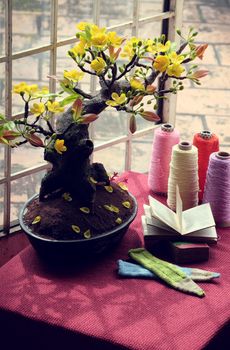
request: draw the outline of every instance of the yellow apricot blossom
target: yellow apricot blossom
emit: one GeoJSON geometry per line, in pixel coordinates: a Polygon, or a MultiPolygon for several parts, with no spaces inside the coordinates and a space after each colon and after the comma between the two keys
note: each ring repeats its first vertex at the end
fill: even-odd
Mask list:
{"type": "Polygon", "coordinates": [[[179,64],[182,63],[185,57],[183,55],[179,55],[175,52],[174,51],[170,53],[169,52],[168,56],[170,59],[171,63],[179,64]]]}
{"type": "Polygon", "coordinates": [[[90,65],[93,70],[99,75],[101,74],[106,66],[106,62],[100,57],[98,57],[92,61],[90,65]]]}
{"type": "Polygon", "coordinates": [[[76,25],[76,28],[82,31],[84,31],[88,25],[90,28],[92,24],[88,22],[82,22],[84,21],[80,22],[76,25]]]}
{"type": "Polygon", "coordinates": [[[68,51],[75,56],[81,56],[85,54],[86,43],[85,40],[81,39],[73,48],[68,51]]]}
{"type": "Polygon", "coordinates": [[[35,84],[29,85],[24,82],[20,82],[22,83],[16,84],[13,88],[13,92],[17,94],[26,93],[31,96],[32,95],[38,91],[38,86],[35,84]]]}
{"type": "Polygon", "coordinates": [[[169,51],[169,50],[171,46],[171,42],[169,40],[164,44],[160,42],[156,43],[156,51],[159,52],[165,52],[169,51]]]}
{"type": "Polygon", "coordinates": [[[102,48],[103,47],[107,44],[108,36],[104,33],[99,33],[97,34],[92,36],[91,41],[92,45],[96,47],[102,48]]]}
{"type": "Polygon", "coordinates": [[[167,74],[170,76],[180,77],[183,72],[185,71],[184,67],[178,63],[172,63],[174,64],[170,64],[167,68],[167,74]]]}
{"type": "Polygon", "coordinates": [[[30,109],[31,113],[36,117],[39,116],[45,112],[45,107],[44,103],[40,102],[42,103],[34,103],[32,107],[30,109]]]}
{"type": "Polygon", "coordinates": [[[170,63],[170,61],[168,57],[169,56],[163,55],[158,55],[155,60],[153,65],[156,70],[161,72],[165,72],[170,63]]]}
{"type": "Polygon", "coordinates": [[[83,78],[84,74],[84,73],[75,69],[69,71],[65,70],[64,73],[64,78],[68,79],[74,82],[77,82],[83,78]]]}
{"type": "Polygon", "coordinates": [[[145,89],[144,85],[140,80],[135,78],[131,78],[130,80],[130,84],[133,89],[135,90],[139,90],[144,91],[145,89]]]}
{"type": "Polygon", "coordinates": [[[64,111],[64,107],[61,107],[59,102],[55,101],[51,102],[53,101],[48,101],[47,103],[47,107],[50,112],[57,113],[62,112],[64,111]]]}
{"type": "Polygon", "coordinates": [[[113,46],[116,47],[121,45],[123,41],[123,38],[118,36],[116,32],[108,32],[107,35],[108,39],[108,43],[113,46]]]}
{"type": "Polygon", "coordinates": [[[67,147],[64,144],[64,140],[62,139],[57,139],[55,142],[54,147],[57,152],[57,153],[62,154],[63,152],[67,151],[67,147]]]}
{"type": "Polygon", "coordinates": [[[126,93],[121,93],[120,97],[117,93],[112,93],[111,98],[112,96],[112,100],[108,100],[107,99],[106,104],[113,107],[124,104],[127,100],[127,98],[125,94],[126,93]]]}

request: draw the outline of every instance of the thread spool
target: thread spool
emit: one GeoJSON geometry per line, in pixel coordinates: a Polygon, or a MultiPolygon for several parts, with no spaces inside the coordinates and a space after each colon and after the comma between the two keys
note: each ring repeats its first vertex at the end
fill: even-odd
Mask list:
{"type": "Polygon", "coordinates": [[[172,147],[179,142],[179,132],[175,129],[172,124],[166,123],[159,128],[155,131],[154,138],[152,146],[152,153],[150,163],[148,179],[148,186],[151,191],[162,194],[167,194],[168,183],[169,169],[169,165],[171,158],[172,147]]]}
{"type": "Polygon", "coordinates": [[[172,210],[176,210],[176,185],[178,185],[183,205],[183,211],[198,205],[198,192],[199,188],[198,179],[198,152],[197,148],[188,141],[184,141],[172,147],[172,155],[170,165],[170,170],[168,182],[168,193],[167,204],[172,210]]]}
{"type": "Polygon", "coordinates": [[[199,200],[202,201],[207,170],[208,168],[209,158],[211,153],[219,151],[219,140],[217,136],[211,132],[207,130],[204,130],[199,133],[195,134],[193,140],[193,145],[197,147],[198,149],[198,164],[199,186],[200,189],[199,194],[199,200]]]}
{"type": "Polygon", "coordinates": [[[214,218],[217,226],[224,227],[230,227],[230,153],[221,151],[210,154],[210,156],[205,186],[203,199],[203,203],[210,203],[214,218]]]}

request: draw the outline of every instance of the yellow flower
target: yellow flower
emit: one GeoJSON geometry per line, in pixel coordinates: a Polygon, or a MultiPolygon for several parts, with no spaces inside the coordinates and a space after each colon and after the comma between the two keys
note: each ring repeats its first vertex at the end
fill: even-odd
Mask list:
{"type": "Polygon", "coordinates": [[[62,154],[63,152],[67,151],[67,147],[64,144],[64,140],[62,139],[57,139],[55,142],[54,147],[57,152],[57,153],[62,154]]]}
{"type": "Polygon", "coordinates": [[[181,64],[179,63],[183,62],[184,58],[184,56],[183,55],[179,55],[175,52],[172,52],[168,54],[168,56],[170,59],[171,63],[181,64]]]}
{"type": "Polygon", "coordinates": [[[31,96],[32,95],[38,91],[38,86],[35,84],[29,85],[24,82],[22,82],[18,84],[13,87],[13,92],[18,94],[22,93],[26,93],[31,96]]]}
{"type": "Polygon", "coordinates": [[[64,78],[66,78],[74,82],[77,82],[83,78],[84,74],[84,73],[75,69],[74,69],[70,71],[65,70],[64,73],[64,78]]]}
{"type": "Polygon", "coordinates": [[[88,22],[82,22],[84,21],[80,22],[76,25],[76,28],[82,31],[83,31],[86,29],[86,25],[87,26],[91,27],[92,24],[88,22]]]}
{"type": "Polygon", "coordinates": [[[171,43],[169,40],[164,44],[163,44],[159,42],[156,44],[156,48],[157,52],[166,52],[170,49],[171,45],[171,43]]]}
{"type": "Polygon", "coordinates": [[[86,42],[84,40],[80,40],[80,42],[75,45],[71,50],[70,48],[70,52],[74,54],[74,56],[83,56],[81,55],[85,54],[85,52],[86,42]]]}
{"type": "Polygon", "coordinates": [[[181,75],[185,70],[179,63],[175,63],[170,65],[169,65],[167,69],[167,74],[170,76],[180,77],[181,75]]]}
{"type": "Polygon", "coordinates": [[[116,32],[108,32],[108,40],[109,44],[112,44],[110,45],[117,47],[115,46],[120,46],[122,44],[123,40],[123,38],[119,37],[116,32]]]}
{"type": "Polygon", "coordinates": [[[41,90],[39,90],[39,93],[44,94],[49,94],[49,88],[44,86],[44,87],[41,88],[41,90]]]}
{"type": "Polygon", "coordinates": [[[143,84],[140,80],[135,78],[131,78],[130,80],[130,84],[133,89],[135,90],[139,90],[144,91],[145,89],[144,85],[143,84]]]}
{"type": "Polygon", "coordinates": [[[147,39],[144,43],[147,47],[146,51],[148,52],[155,53],[157,52],[157,48],[155,42],[151,39],[147,39]]]}
{"type": "Polygon", "coordinates": [[[120,105],[121,105],[126,102],[127,99],[125,93],[121,93],[120,97],[117,93],[112,93],[111,98],[112,96],[112,100],[108,100],[107,99],[106,104],[113,107],[120,105]]]}
{"type": "Polygon", "coordinates": [[[140,40],[141,39],[135,38],[137,37],[133,37],[128,41],[127,41],[126,45],[125,45],[121,54],[121,57],[128,57],[130,59],[134,56],[135,50],[134,52],[134,47],[137,45],[140,40]]]}
{"type": "Polygon", "coordinates": [[[31,113],[35,116],[37,116],[35,117],[39,116],[44,113],[45,109],[45,107],[44,103],[35,103],[34,102],[33,107],[30,108],[31,113]]]}
{"type": "Polygon", "coordinates": [[[92,26],[91,24],[90,31],[92,36],[98,35],[101,34],[105,34],[106,32],[106,28],[103,27],[103,28],[98,27],[97,25],[93,24],[92,26]]]}
{"type": "Polygon", "coordinates": [[[106,62],[100,57],[98,57],[92,61],[90,65],[93,70],[99,75],[100,75],[106,66],[106,62]]]}
{"type": "Polygon", "coordinates": [[[54,102],[50,101],[47,102],[47,107],[50,112],[57,113],[62,112],[64,111],[64,107],[61,107],[59,102],[55,101],[54,102]]]}
{"type": "Polygon", "coordinates": [[[96,47],[100,47],[98,48],[105,46],[107,44],[108,36],[104,33],[99,33],[97,34],[92,36],[91,41],[92,45],[96,47]]]}
{"type": "Polygon", "coordinates": [[[166,70],[170,63],[170,61],[168,57],[169,56],[162,55],[158,55],[155,60],[153,65],[156,70],[162,72],[166,71],[166,70]]]}
{"type": "Polygon", "coordinates": [[[17,94],[19,94],[25,92],[27,84],[24,82],[22,82],[13,86],[13,92],[17,94]]]}

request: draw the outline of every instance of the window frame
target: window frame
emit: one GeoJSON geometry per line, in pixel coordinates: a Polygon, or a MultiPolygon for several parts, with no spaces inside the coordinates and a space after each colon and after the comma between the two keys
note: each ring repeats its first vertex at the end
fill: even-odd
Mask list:
{"type": "MultiPolygon", "coordinates": [[[[58,0],[51,0],[51,15],[50,44],[44,45],[14,53],[12,51],[12,41],[13,37],[12,28],[12,18],[13,8],[12,4],[13,0],[5,0],[5,55],[0,57],[0,63],[5,63],[5,114],[9,120],[22,116],[22,114],[17,114],[12,116],[12,63],[15,60],[44,52],[50,52],[50,56],[49,75],[56,75],[57,51],[59,47],[70,45],[76,42],[76,37],[71,37],[64,40],[58,40],[57,34],[58,12],[58,0]]],[[[133,36],[138,36],[139,25],[151,23],[157,21],[162,21],[162,31],[169,40],[176,41],[180,40],[176,36],[176,29],[182,26],[182,18],[183,0],[163,0],[163,10],[160,14],[139,18],[140,0],[133,0],[133,20],[108,27],[109,30],[113,30],[131,28],[133,36]]],[[[10,223],[11,205],[11,185],[12,181],[23,178],[23,177],[40,172],[48,168],[48,164],[44,164],[31,167],[15,173],[11,173],[11,148],[4,146],[4,175],[0,180],[0,185],[4,185],[3,228],[0,227],[0,236],[18,230],[18,223],[10,223]]],[[[133,141],[146,135],[153,132],[160,124],[148,127],[133,134],[128,131],[128,122],[127,127],[126,134],[113,139],[95,147],[94,152],[96,152],[120,143],[125,143],[125,170],[131,170],[132,144],[133,141]]],[[[167,100],[163,100],[161,108],[161,112],[163,116],[162,123],[168,122],[175,125],[176,113],[176,95],[171,94],[167,100]]],[[[93,3],[93,23],[100,25],[100,10],[101,0],[95,0],[93,3]]],[[[96,78],[92,75],[90,83],[91,93],[96,92],[96,78]]],[[[56,88],[55,80],[50,79],[49,85],[50,91],[54,92],[56,88]]],[[[94,128],[91,124],[90,131],[90,137],[94,140],[94,128]]],[[[167,89],[170,83],[171,82],[167,82],[167,89]]]]}

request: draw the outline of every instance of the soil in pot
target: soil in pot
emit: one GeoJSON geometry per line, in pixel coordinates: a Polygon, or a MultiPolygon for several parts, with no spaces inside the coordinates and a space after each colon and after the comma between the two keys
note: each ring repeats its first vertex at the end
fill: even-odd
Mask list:
{"type": "Polygon", "coordinates": [[[97,236],[120,225],[131,217],[134,211],[134,201],[125,188],[124,183],[118,184],[112,182],[110,186],[98,186],[94,206],[94,212],[90,211],[88,207],[84,207],[75,199],[71,198],[69,194],[65,194],[57,198],[49,199],[41,203],[38,198],[29,203],[27,210],[24,216],[24,223],[37,235],[57,240],[68,240],[85,239],[97,236]]]}

